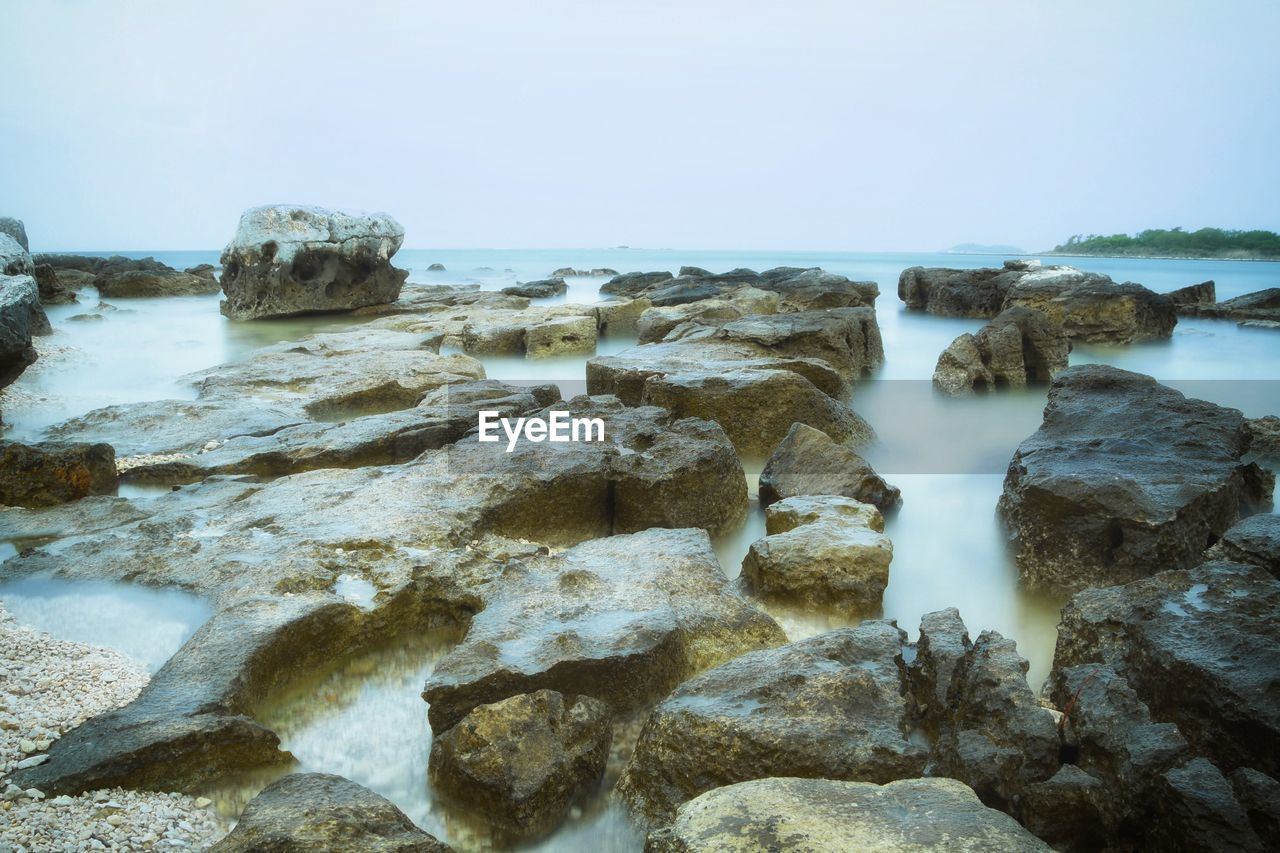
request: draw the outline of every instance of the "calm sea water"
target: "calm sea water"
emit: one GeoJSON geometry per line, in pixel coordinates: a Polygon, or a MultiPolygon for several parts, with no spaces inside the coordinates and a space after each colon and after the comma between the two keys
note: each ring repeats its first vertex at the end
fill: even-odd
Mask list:
{"type": "MultiPolygon", "coordinates": [[[[685,263],[720,272],[734,267],[815,266],[881,285],[878,309],[887,362],[877,376],[856,388],[851,405],[875,427],[880,439],[867,455],[880,472],[903,490],[904,507],[887,525],[895,551],[883,612],[913,634],[923,612],[957,605],[973,634],[991,628],[1015,638],[1031,665],[1030,682],[1038,686],[1050,667],[1060,600],[1028,596],[1018,589],[1015,570],[993,512],[1006,465],[1018,443],[1038,427],[1044,402],[1044,390],[997,394],[965,400],[947,400],[934,395],[929,381],[938,355],[958,333],[977,330],[984,321],[937,318],[903,311],[895,290],[900,270],[913,265],[967,267],[999,265],[1002,257],[969,255],[641,250],[402,250],[395,261],[423,283],[476,283],[487,290],[545,277],[557,267],[674,271],[685,263]],[[445,264],[445,272],[427,271],[432,263],[445,264]]],[[[35,439],[46,426],[104,405],[193,394],[176,380],[189,372],[241,358],[258,347],[352,324],[351,318],[329,317],[237,324],[220,317],[217,296],[124,300],[100,307],[92,290],[77,305],[49,307],[56,334],[40,342],[41,360],[0,396],[7,436],[35,439]]],[[[381,662],[327,684],[320,693],[345,697],[330,708],[304,697],[273,721],[305,767],[342,773],[389,796],[426,827],[448,836],[464,835],[433,800],[425,779],[425,757],[431,740],[418,690],[438,652],[397,651],[381,662]],[[400,738],[375,745],[369,733],[383,731],[388,717],[405,720],[400,738]]],[[[1181,320],[1171,340],[1125,347],[1086,345],[1075,348],[1071,363],[1101,362],[1150,374],[1193,395],[1240,408],[1251,417],[1280,411],[1280,330],[1242,329],[1229,321],[1181,320]]],[[[1045,262],[1068,263],[1164,291],[1212,278],[1221,299],[1280,284],[1280,264],[1253,262],[1062,258],[1045,262]]],[[[103,611],[102,625],[91,637],[156,664],[146,636],[129,627],[137,621],[108,619],[101,587],[88,596],[75,592],[74,616],[61,631],[47,589],[39,597],[0,590],[10,610],[54,633],[82,632],[94,606],[103,611]]],[[[615,812],[596,805],[553,838],[550,848],[636,849],[640,841],[615,812]]],[[[484,359],[490,376],[498,379],[561,381],[566,394],[580,391],[585,358],[532,363],[518,358],[484,359]]],[[[715,542],[727,575],[736,575],[748,545],[763,534],[763,515],[755,504],[742,529],[715,542]]],[[[793,640],[846,623],[838,614],[773,609],[793,640]]],[[[217,262],[217,251],[152,253],[175,267],[217,262]]],[[[565,301],[593,303],[603,279],[572,279],[565,301]]],[[[745,460],[753,493],[761,460],[745,460]]],[[[602,341],[601,352],[614,352],[632,342],[602,341]]],[[[114,593],[125,603],[136,593],[121,587],[114,593]]]]}

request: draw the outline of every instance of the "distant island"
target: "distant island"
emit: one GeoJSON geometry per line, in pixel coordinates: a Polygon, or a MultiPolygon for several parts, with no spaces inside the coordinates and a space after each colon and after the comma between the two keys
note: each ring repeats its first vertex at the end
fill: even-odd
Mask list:
{"type": "Polygon", "coordinates": [[[1109,236],[1097,235],[1074,235],[1065,243],[1044,254],[1184,258],[1256,259],[1280,259],[1280,234],[1263,230],[1246,231],[1205,228],[1193,231],[1175,228],[1145,230],[1135,235],[1119,234],[1109,236]]]}
{"type": "Polygon", "coordinates": [[[995,244],[961,243],[945,251],[949,254],[990,254],[1013,255],[1023,255],[1028,254],[1025,250],[1011,245],[995,244]]]}

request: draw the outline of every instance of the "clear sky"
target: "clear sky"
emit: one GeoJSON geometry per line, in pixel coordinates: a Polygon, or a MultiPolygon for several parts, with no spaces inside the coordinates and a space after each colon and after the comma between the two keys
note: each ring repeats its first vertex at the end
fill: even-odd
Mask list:
{"type": "Polygon", "coordinates": [[[1280,228],[1280,1],[988,0],[981,2],[624,2],[552,0],[533,2],[229,2],[1,0],[0,213],[25,219],[34,249],[217,249],[229,239],[243,208],[279,201],[391,212],[406,226],[408,247],[655,247],[933,251],[961,242],[1008,243],[1038,251],[1079,232],[1109,233],[1175,225],[1280,228]]]}

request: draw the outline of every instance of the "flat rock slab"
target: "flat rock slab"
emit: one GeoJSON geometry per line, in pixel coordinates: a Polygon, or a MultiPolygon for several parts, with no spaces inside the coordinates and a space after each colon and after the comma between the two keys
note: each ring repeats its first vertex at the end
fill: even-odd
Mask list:
{"type": "Polygon", "coordinates": [[[841,629],[778,648],[745,654],[682,684],[650,715],[617,789],[622,798],[645,819],[668,820],[681,804],[713,788],[770,776],[797,776],[879,782],[921,775],[927,750],[909,739],[911,706],[904,693],[901,653],[906,636],[888,622],[865,622],[856,628],[841,629]]]}
{"type": "Polygon", "coordinates": [[[973,792],[960,782],[947,779],[906,779],[882,785],[858,782],[800,778],[768,778],[717,788],[682,806],[671,826],[651,833],[645,849],[651,853],[722,853],[770,850],[843,851],[881,851],[887,853],[906,851],[965,851],[971,853],[994,851],[1051,851],[1050,847],[1028,832],[1009,816],[982,805],[973,792]]]}
{"type": "Polygon", "coordinates": [[[734,591],[723,574],[705,532],[689,530],[650,530],[586,542],[555,555],[508,565],[484,609],[475,615],[463,641],[438,664],[422,695],[430,705],[429,718],[434,732],[448,730],[477,706],[545,688],[596,697],[618,712],[631,710],[662,695],[691,674],[746,652],[785,642],[785,636],[773,620],[734,591]]]}
{"type": "Polygon", "coordinates": [[[340,853],[357,850],[373,853],[447,853],[453,849],[419,829],[394,804],[377,794],[340,776],[317,773],[294,773],[272,783],[248,804],[231,833],[211,848],[216,853],[340,853]]]}
{"type": "Polygon", "coordinates": [[[1063,610],[1054,661],[1055,670],[1091,663],[1107,663],[1126,679],[1156,719],[1175,722],[1192,747],[1227,772],[1239,767],[1251,767],[1275,777],[1280,773],[1280,696],[1274,688],[1280,676],[1280,581],[1263,568],[1217,561],[1191,569],[1166,572],[1122,586],[1088,590],[1075,595],[1063,610]]]}
{"type": "Polygon", "coordinates": [[[1096,364],[1066,370],[1052,385],[1040,430],[1020,445],[1009,466],[998,508],[1013,537],[1022,583],[1034,589],[1075,591],[1086,587],[1127,582],[1163,570],[1194,565],[1205,551],[1242,516],[1270,507],[1274,476],[1255,464],[1242,461],[1251,440],[1241,412],[1186,397],[1146,376],[1096,364]]]}

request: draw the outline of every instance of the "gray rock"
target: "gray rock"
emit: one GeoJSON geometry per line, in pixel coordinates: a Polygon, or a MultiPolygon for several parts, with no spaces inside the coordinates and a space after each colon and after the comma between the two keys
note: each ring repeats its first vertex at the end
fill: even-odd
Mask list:
{"type": "Polygon", "coordinates": [[[1245,518],[1229,529],[1215,545],[1206,552],[1205,557],[1210,560],[1220,560],[1258,565],[1280,578],[1280,515],[1264,513],[1245,518]]]}
{"type": "Polygon", "coordinates": [[[750,315],[776,313],[780,307],[781,301],[777,294],[751,287],[743,287],[718,297],[675,306],[653,307],[644,311],[637,324],[638,343],[648,343],[660,341],[681,323],[694,322],[706,325],[717,325],[741,319],[750,315]]]}
{"type": "Polygon", "coordinates": [[[1236,800],[1229,782],[1215,766],[1204,758],[1196,758],[1182,766],[1168,771],[1163,775],[1156,795],[1157,815],[1144,842],[1156,849],[1210,851],[1226,850],[1239,851],[1262,851],[1265,847],[1250,826],[1247,815],[1236,800]]]}
{"type": "Polygon", "coordinates": [[[1241,412],[1187,397],[1142,375],[1099,365],[1089,365],[1066,370],[1052,385],[1040,429],[1020,445],[1009,466],[998,509],[1013,535],[1022,582],[1030,588],[1073,591],[1089,586],[1127,582],[1165,569],[1188,567],[1240,517],[1270,506],[1274,477],[1256,464],[1241,461],[1250,441],[1241,412]]]}
{"type": "Polygon", "coordinates": [[[0,275],[0,388],[10,384],[38,357],[31,338],[42,333],[48,328],[48,321],[40,304],[36,282],[32,277],[26,275],[12,276],[0,275]]]}
{"type": "Polygon", "coordinates": [[[1166,294],[1173,302],[1180,313],[1185,313],[1183,310],[1186,306],[1212,304],[1216,302],[1216,284],[1212,279],[1201,283],[1189,285],[1185,287],[1177,289],[1166,294]]]}
{"type": "Polygon", "coordinates": [[[32,275],[34,271],[34,265],[31,257],[27,250],[15,239],[8,234],[0,231],[0,275],[13,276],[32,275]]]}
{"type": "Polygon", "coordinates": [[[666,271],[644,273],[640,272],[633,272],[617,275],[601,286],[600,293],[607,295],[633,298],[642,294],[654,285],[670,281],[673,277],[671,273],[666,271]]]}
{"type": "Polygon", "coordinates": [[[24,224],[21,220],[11,217],[0,217],[0,233],[11,237],[25,251],[29,252],[30,246],[24,224]]]}
{"type": "Polygon", "coordinates": [[[526,358],[540,358],[576,354],[594,354],[597,342],[597,322],[593,316],[571,316],[551,319],[528,328],[524,332],[524,350],[526,358]]]}
{"type": "Polygon", "coordinates": [[[11,441],[0,441],[0,504],[11,506],[37,507],[62,503],[88,496],[114,493],[117,482],[115,452],[109,444],[27,444],[11,441]]]}
{"type": "Polygon", "coordinates": [[[567,286],[563,279],[558,277],[549,279],[518,283],[517,285],[503,288],[501,293],[530,298],[549,298],[567,293],[567,286]]]}
{"type": "Polygon", "coordinates": [[[933,375],[933,385],[953,397],[1002,388],[1020,388],[1032,383],[1048,383],[1067,368],[1071,344],[1063,327],[1050,322],[1044,314],[1033,309],[1014,307],[1003,311],[975,335],[966,333],[958,337],[940,356],[933,375]]]}
{"type": "Polygon", "coordinates": [[[150,257],[137,260],[119,256],[111,256],[96,267],[92,284],[103,298],[157,297],[210,294],[218,292],[219,284],[211,274],[201,274],[179,271],[150,257]]]}
{"type": "Polygon", "coordinates": [[[843,444],[838,443],[824,432],[805,423],[794,423],[783,440],[769,458],[759,478],[759,498],[764,507],[781,499],[804,495],[840,495],[873,505],[885,513],[892,512],[902,505],[900,490],[886,483],[863,458],[843,444]]]}
{"type": "Polygon", "coordinates": [[[1234,320],[1238,322],[1249,321],[1258,321],[1263,322],[1280,320],[1280,287],[1276,287],[1254,292],[1222,301],[1209,304],[1185,304],[1179,307],[1181,313],[1192,316],[1234,320]]]}
{"type": "Polygon", "coordinates": [[[601,783],[612,737],[610,711],[604,703],[589,697],[563,694],[550,690],[543,690],[476,707],[456,725],[433,738],[429,767],[432,784],[468,810],[478,813],[501,834],[515,839],[542,836],[559,824],[574,803],[595,790],[601,783]]]}
{"type": "Polygon", "coordinates": [[[947,720],[948,694],[952,677],[956,668],[968,655],[972,647],[968,631],[955,607],[928,613],[922,616],[915,658],[909,672],[919,714],[930,734],[936,737],[939,727],[947,720]]]}
{"type": "Polygon", "coordinates": [[[966,853],[994,853],[998,851],[1047,851],[1051,849],[1008,816],[984,806],[964,784],[950,779],[906,779],[879,785],[869,783],[800,778],[769,778],[717,788],[682,806],[671,826],[650,833],[645,853],[752,853],[759,850],[868,851],[962,851],[966,853]]]}
{"type": "Polygon", "coordinates": [[[742,578],[748,589],[761,596],[797,600],[810,605],[830,607],[861,616],[879,616],[893,552],[892,542],[884,533],[884,519],[873,506],[840,496],[791,497],[768,506],[766,522],[767,536],[753,543],[742,563],[742,578]]]}
{"type": "Polygon", "coordinates": [[[446,271],[446,267],[442,264],[437,262],[429,265],[427,269],[432,272],[441,272],[446,271]]]}
{"type": "Polygon", "coordinates": [[[294,773],[272,783],[248,804],[231,832],[210,849],[216,853],[342,853],[355,850],[377,853],[448,853],[452,848],[419,829],[394,804],[377,794],[340,776],[317,773],[294,773]]]}
{"type": "Polygon", "coordinates": [[[644,727],[616,792],[646,819],[668,820],[681,804],[715,787],[772,776],[795,776],[877,782],[919,776],[925,764],[925,749],[910,739],[910,702],[904,695],[901,652],[905,637],[892,623],[871,621],[773,649],[745,654],[682,684],[655,708],[644,727]]]}
{"type": "Polygon", "coordinates": [[[238,320],[286,316],[318,312],[348,311],[365,306],[395,302],[408,272],[391,266],[391,259],[404,241],[404,228],[387,214],[351,214],[319,208],[280,205],[253,208],[243,213],[235,236],[222,253],[222,314],[238,320]]]}
{"type": "Polygon", "coordinates": [[[1249,768],[1240,768],[1231,775],[1230,779],[1237,801],[1245,811],[1255,832],[1265,844],[1272,847],[1280,841],[1280,782],[1264,774],[1249,768]]]}
{"type": "Polygon", "coordinates": [[[1007,262],[1004,268],[959,269],[912,267],[901,272],[898,285],[898,295],[909,310],[923,310],[935,315],[961,317],[994,317],[1002,310],[1009,289],[1026,274],[1026,268],[1013,268],[1007,262]]]}
{"type": "Polygon", "coordinates": [[[1249,450],[1254,456],[1265,459],[1280,460],[1280,416],[1271,415],[1247,420],[1247,427],[1250,438],[1249,450]]]}
{"type": "Polygon", "coordinates": [[[74,290],[60,279],[56,270],[47,264],[35,265],[33,276],[37,283],[40,301],[44,305],[73,303],[77,301],[74,290]]]}
{"type": "Polygon", "coordinates": [[[593,307],[598,323],[598,334],[602,337],[613,335],[619,336],[638,335],[639,318],[653,305],[649,300],[642,297],[623,301],[614,301],[599,303],[593,307]]]}

